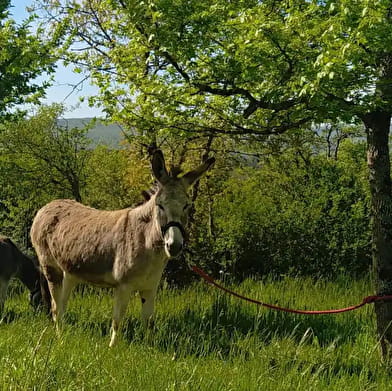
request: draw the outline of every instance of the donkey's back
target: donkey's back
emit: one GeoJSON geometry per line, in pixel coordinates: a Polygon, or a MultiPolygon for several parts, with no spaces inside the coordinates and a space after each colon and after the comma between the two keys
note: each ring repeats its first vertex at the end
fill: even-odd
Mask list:
{"type": "MultiPolygon", "coordinates": [[[[101,284],[97,275],[104,275],[112,272],[117,252],[124,246],[126,225],[129,209],[113,211],[98,210],[81,204],[75,201],[63,199],[53,201],[46,205],[39,211],[34,219],[31,230],[31,239],[44,270],[48,270],[50,274],[58,275],[58,279],[62,279],[62,273],[67,272],[79,276],[84,279],[101,284]],[[87,275],[95,275],[89,279],[87,275]]],[[[108,282],[100,281],[104,285],[114,285],[108,282]]]]}

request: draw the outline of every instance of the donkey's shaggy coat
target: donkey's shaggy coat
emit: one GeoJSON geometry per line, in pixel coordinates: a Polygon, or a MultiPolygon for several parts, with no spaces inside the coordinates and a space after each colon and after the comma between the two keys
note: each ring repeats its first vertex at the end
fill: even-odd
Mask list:
{"type": "Polygon", "coordinates": [[[47,277],[52,298],[52,312],[54,320],[57,324],[63,313],[72,288],[80,281],[114,288],[114,307],[110,346],[115,343],[117,332],[127,306],[132,291],[139,291],[142,301],[142,318],[146,324],[153,315],[155,296],[162,273],[169,257],[178,255],[181,251],[184,239],[184,229],[189,201],[187,190],[213,163],[215,159],[209,159],[197,169],[186,174],[180,178],[170,176],[166,169],[162,152],[158,150],[152,156],[152,171],[158,183],[158,191],[143,204],[137,207],[114,211],[100,211],[70,200],[56,200],[46,205],[36,214],[31,230],[31,238],[44,273],[47,277]]]}

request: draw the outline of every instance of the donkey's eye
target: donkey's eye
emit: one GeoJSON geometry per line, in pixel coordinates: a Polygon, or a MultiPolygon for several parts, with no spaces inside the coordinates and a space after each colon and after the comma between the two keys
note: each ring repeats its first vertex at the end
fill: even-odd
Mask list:
{"type": "Polygon", "coordinates": [[[164,207],[160,204],[157,205],[160,210],[164,211],[164,207]]]}

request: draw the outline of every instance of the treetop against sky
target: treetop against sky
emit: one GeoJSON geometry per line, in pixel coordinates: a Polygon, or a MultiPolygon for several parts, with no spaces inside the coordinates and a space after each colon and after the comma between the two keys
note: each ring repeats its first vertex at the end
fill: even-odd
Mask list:
{"type": "MultiPolygon", "coordinates": [[[[54,75],[53,85],[46,90],[46,97],[41,101],[46,104],[59,103],[64,103],[68,109],[64,114],[64,117],[73,118],[82,118],[87,117],[102,116],[102,111],[98,108],[88,106],[87,102],[80,102],[80,98],[84,96],[88,96],[97,94],[97,88],[90,84],[87,79],[75,89],[74,88],[85,76],[73,72],[72,66],[65,66],[59,61],[58,67],[54,75]]],[[[12,0],[10,12],[13,18],[19,23],[28,17],[28,13],[27,9],[33,2],[33,0],[12,0]]],[[[46,80],[48,76],[41,76],[38,80],[46,80]]]]}

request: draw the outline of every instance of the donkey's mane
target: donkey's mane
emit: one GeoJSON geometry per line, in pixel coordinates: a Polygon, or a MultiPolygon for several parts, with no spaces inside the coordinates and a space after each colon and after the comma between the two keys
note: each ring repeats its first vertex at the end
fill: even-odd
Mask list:
{"type": "Polygon", "coordinates": [[[150,189],[147,190],[143,190],[141,193],[144,199],[139,203],[136,205],[140,205],[145,203],[149,201],[153,195],[155,195],[159,190],[159,185],[156,181],[150,189]]]}

